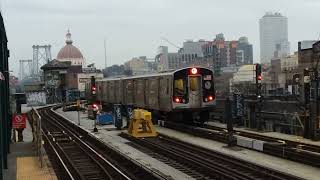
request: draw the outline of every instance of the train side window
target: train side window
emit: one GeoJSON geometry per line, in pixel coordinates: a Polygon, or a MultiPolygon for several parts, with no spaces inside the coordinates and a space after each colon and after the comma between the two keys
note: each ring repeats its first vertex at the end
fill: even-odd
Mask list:
{"type": "Polygon", "coordinates": [[[189,78],[190,82],[190,90],[193,91],[198,91],[199,89],[199,84],[200,86],[199,82],[200,84],[199,79],[199,78],[195,76],[194,77],[192,76],[189,78]]]}
{"type": "Polygon", "coordinates": [[[163,88],[161,88],[161,94],[164,94],[162,95],[166,94],[167,89],[166,88],[167,87],[165,79],[160,79],[160,87],[165,87],[163,88]]]}

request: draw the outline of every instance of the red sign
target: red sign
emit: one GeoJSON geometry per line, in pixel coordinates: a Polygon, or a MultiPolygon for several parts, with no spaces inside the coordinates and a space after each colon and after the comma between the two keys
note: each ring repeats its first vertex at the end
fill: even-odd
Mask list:
{"type": "Polygon", "coordinates": [[[16,129],[21,128],[26,128],[26,114],[14,114],[12,120],[12,128],[16,129]]]}

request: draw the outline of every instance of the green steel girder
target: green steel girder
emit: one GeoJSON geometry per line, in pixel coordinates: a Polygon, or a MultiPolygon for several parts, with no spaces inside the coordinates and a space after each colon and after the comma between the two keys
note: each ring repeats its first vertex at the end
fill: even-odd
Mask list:
{"type": "Polygon", "coordinates": [[[8,62],[9,52],[7,48],[7,39],[6,32],[4,26],[2,15],[0,13],[0,71],[3,75],[4,76],[4,80],[0,80],[0,180],[4,179],[3,178],[3,174],[2,172],[3,168],[7,169],[7,156],[10,149],[9,148],[10,137],[11,127],[11,119],[9,114],[10,110],[9,97],[9,71],[8,62]]]}

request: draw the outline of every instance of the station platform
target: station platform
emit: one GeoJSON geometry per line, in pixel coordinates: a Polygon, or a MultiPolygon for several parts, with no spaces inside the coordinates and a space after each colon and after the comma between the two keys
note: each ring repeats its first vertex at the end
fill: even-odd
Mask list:
{"type": "MultiPolygon", "coordinates": [[[[313,141],[309,139],[306,139],[301,136],[300,136],[285,134],[277,132],[260,132],[248,129],[249,128],[240,128],[234,127],[234,130],[246,132],[253,133],[260,135],[266,136],[269,137],[282,139],[287,140],[304,143],[306,144],[315,145],[320,147],[320,141],[313,141]]],[[[221,127],[226,128],[226,124],[221,123],[217,122],[207,122],[206,124],[218,127],[221,127]]]]}
{"type": "MultiPolygon", "coordinates": [[[[56,180],[57,178],[47,156],[44,153],[42,167],[40,166],[40,162],[38,157],[36,156],[35,151],[32,140],[32,132],[30,124],[27,121],[26,128],[23,132],[23,138],[24,142],[11,142],[10,147],[11,152],[8,156],[8,169],[3,170],[4,176],[4,180],[56,180]]],[[[21,108],[23,113],[28,112],[29,109],[25,108],[21,108]]],[[[44,150],[41,152],[45,152],[44,150]]]]}
{"type": "MultiPolygon", "coordinates": [[[[319,179],[320,175],[319,169],[311,166],[298,163],[291,161],[250,150],[242,148],[232,149],[226,147],[226,144],[206,139],[201,138],[185,133],[177,132],[177,131],[157,126],[155,126],[158,133],[164,134],[171,137],[213,150],[251,162],[287,173],[306,179],[315,180],[319,179]]],[[[102,140],[107,144],[116,148],[138,162],[165,175],[172,177],[172,179],[192,179],[191,177],[178,170],[175,169],[135,149],[128,145],[129,141],[118,136],[121,131],[117,131],[113,125],[107,125],[98,127],[99,132],[93,135],[102,140]]],[[[87,114],[81,114],[80,123],[82,128],[92,133],[93,127],[93,121],[86,118],[87,114]]],[[[57,112],[76,124],[78,123],[77,118],[77,112],[63,112],[60,108],[57,112]]]]}

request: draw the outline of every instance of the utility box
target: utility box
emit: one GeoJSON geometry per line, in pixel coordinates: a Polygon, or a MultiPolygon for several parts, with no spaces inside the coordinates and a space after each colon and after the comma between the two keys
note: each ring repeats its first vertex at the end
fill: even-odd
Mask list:
{"type": "Polygon", "coordinates": [[[97,116],[97,120],[100,125],[105,125],[112,124],[113,122],[113,115],[110,113],[104,113],[106,114],[102,114],[97,116]]]}

